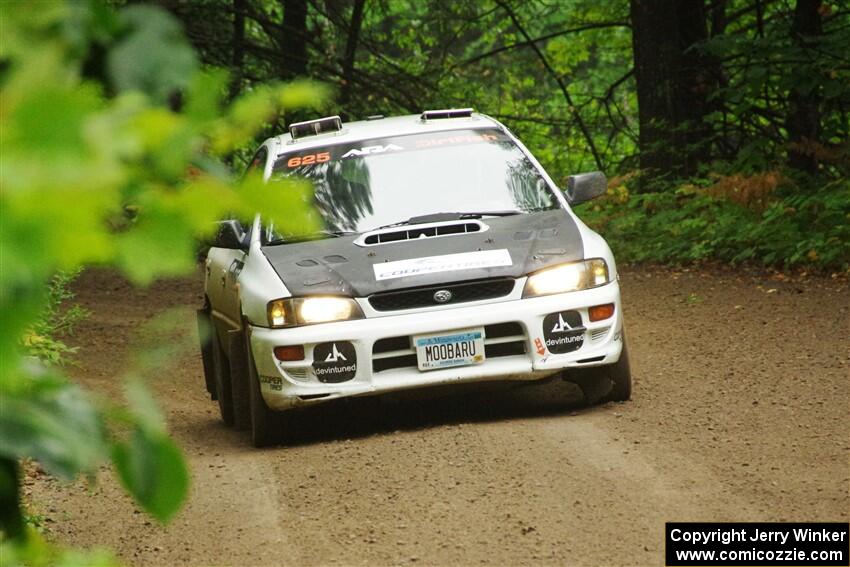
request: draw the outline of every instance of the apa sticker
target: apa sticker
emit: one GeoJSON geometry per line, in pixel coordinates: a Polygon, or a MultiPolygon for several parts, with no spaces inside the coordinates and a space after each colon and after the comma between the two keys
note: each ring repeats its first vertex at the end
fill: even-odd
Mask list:
{"type": "Polygon", "coordinates": [[[360,148],[353,148],[341,156],[341,159],[345,159],[353,157],[361,157],[365,155],[384,153],[391,151],[403,151],[404,148],[395,144],[389,144],[385,145],[380,145],[368,146],[360,148]]]}
{"type": "Polygon", "coordinates": [[[373,265],[374,274],[377,281],[452,271],[513,265],[508,249],[494,250],[451,254],[388,262],[373,265]]]}
{"type": "Polygon", "coordinates": [[[546,348],[552,353],[557,354],[572,352],[579,349],[583,344],[586,329],[583,325],[580,313],[576,311],[565,311],[550,314],[545,317],[542,325],[546,348]]]}
{"type": "Polygon", "coordinates": [[[356,351],[352,343],[345,341],[336,341],[317,344],[313,351],[313,369],[319,381],[326,383],[338,383],[353,379],[356,373],[357,367],[356,351]]]}

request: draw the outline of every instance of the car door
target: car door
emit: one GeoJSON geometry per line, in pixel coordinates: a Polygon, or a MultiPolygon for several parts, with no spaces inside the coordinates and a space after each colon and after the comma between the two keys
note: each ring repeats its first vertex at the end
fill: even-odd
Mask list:
{"type": "Polygon", "coordinates": [[[238,277],[244,264],[247,253],[246,249],[217,246],[212,246],[208,252],[205,268],[206,288],[214,323],[221,332],[240,327],[241,318],[238,287],[238,277]]]}

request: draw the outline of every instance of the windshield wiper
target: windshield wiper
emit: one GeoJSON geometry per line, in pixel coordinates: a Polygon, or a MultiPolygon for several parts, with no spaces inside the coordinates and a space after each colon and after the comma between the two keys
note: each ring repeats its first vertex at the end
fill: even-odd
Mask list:
{"type": "Polygon", "coordinates": [[[392,228],[400,226],[421,224],[433,222],[481,218],[487,216],[497,216],[502,217],[523,214],[523,211],[513,210],[498,210],[496,211],[462,212],[444,212],[412,217],[406,220],[393,223],[381,226],[372,230],[379,230],[387,228],[392,228]]]}
{"type": "Polygon", "coordinates": [[[502,217],[523,214],[523,211],[515,210],[501,210],[499,211],[493,211],[471,212],[458,213],[461,219],[472,218],[481,218],[485,216],[493,216],[502,217]]]}
{"type": "Polygon", "coordinates": [[[283,238],[277,238],[268,242],[266,245],[274,245],[285,244],[330,238],[334,238],[355,235],[360,233],[349,231],[333,231],[324,230],[316,232],[296,235],[283,238]]]}

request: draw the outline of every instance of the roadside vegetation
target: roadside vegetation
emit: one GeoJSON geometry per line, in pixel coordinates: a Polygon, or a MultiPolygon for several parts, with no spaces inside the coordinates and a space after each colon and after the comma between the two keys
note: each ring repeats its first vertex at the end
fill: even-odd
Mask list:
{"type": "Polygon", "coordinates": [[[615,178],[605,197],[579,208],[578,214],[596,230],[604,234],[622,261],[684,264],[712,260],[736,264],[757,264],[784,269],[798,269],[831,273],[847,272],[850,259],[850,183],[842,179],[826,181],[821,188],[812,191],[774,173],[766,173],[749,176],[735,175],[702,180],[691,180],[669,191],[632,193],[628,181],[615,178]]]}

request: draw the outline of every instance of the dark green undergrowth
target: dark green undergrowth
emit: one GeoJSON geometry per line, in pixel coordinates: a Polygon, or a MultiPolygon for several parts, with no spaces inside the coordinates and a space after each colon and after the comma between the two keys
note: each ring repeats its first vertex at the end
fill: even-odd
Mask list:
{"type": "Polygon", "coordinates": [[[688,263],[713,260],[736,264],[746,262],[781,268],[807,267],[832,272],[850,270],[850,181],[840,179],[811,190],[784,195],[778,190],[754,207],[691,185],[682,186],[674,191],[631,194],[623,187],[612,187],[603,198],[578,207],[577,212],[584,221],[607,239],[619,261],[628,262],[688,263]]]}

